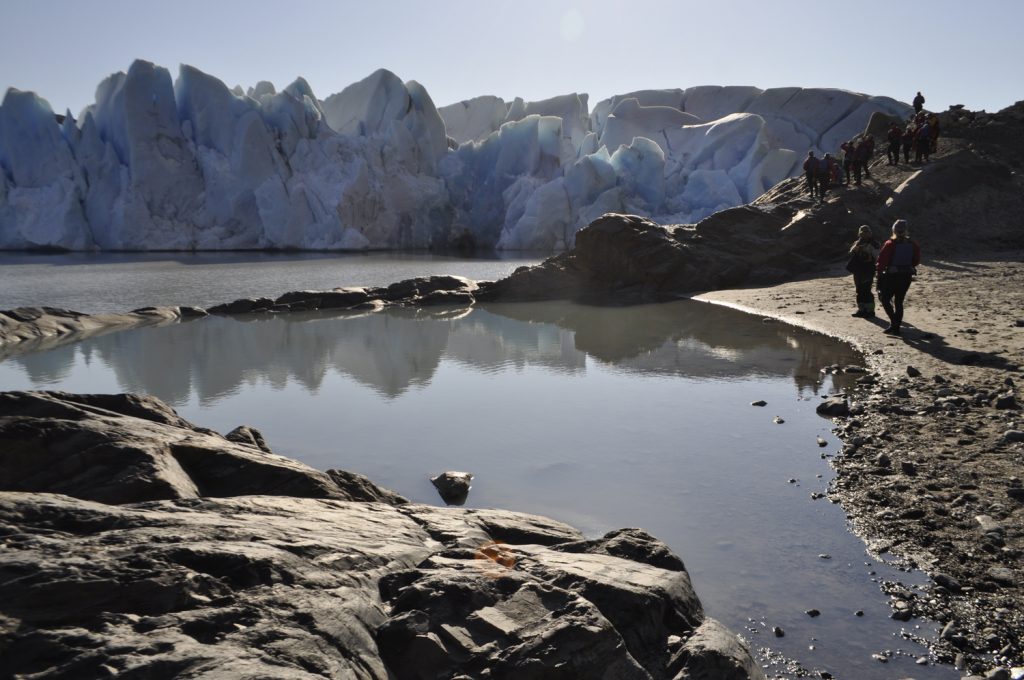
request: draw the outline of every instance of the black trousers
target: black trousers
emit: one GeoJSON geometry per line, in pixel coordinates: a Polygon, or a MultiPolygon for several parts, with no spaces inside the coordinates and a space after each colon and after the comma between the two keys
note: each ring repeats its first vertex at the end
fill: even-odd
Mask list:
{"type": "Polygon", "coordinates": [[[874,280],[874,271],[870,270],[863,273],[856,273],[853,275],[856,293],[857,310],[862,313],[874,314],[875,307],[872,289],[872,284],[874,280]]]}
{"type": "Polygon", "coordinates": [[[808,189],[812,197],[815,195],[816,187],[816,177],[814,171],[806,171],[805,174],[808,189]]]}
{"type": "Polygon", "coordinates": [[[898,329],[902,322],[904,311],[904,300],[911,283],[911,272],[904,273],[887,273],[879,276],[878,285],[878,291],[879,299],[893,327],[898,329]]]}

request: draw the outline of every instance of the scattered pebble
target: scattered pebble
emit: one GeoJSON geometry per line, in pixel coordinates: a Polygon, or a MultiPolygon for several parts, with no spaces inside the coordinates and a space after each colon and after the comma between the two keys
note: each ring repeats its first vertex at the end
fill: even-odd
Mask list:
{"type": "Polygon", "coordinates": [[[750,405],[760,407],[766,406],[767,402],[763,400],[755,400],[757,401],[752,401],[750,405]]]}
{"type": "Polygon", "coordinates": [[[772,421],[776,424],[781,424],[785,423],[785,420],[779,416],[775,416],[772,421]]]}
{"type": "Polygon", "coordinates": [[[774,636],[780,638],[785,636],[785,630],[778,626],[776,626],[772,629],[774,636]]]}
{"type": "Polygon", "coordinates": [[[805,610],[805,614],[812,618],[820,616],[821,612],[818,610],[813,608],[811,609],[805,610]]]}

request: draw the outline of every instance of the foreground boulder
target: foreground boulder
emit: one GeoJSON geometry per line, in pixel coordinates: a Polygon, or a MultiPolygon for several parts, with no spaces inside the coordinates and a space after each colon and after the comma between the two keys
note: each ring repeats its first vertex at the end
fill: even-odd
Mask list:
{"type": "Polygon", "coordinates": [[[121,676],[131,677],[422,678],[488,675],[493,678],[764,678],[745,647],[718,623],[706,618],[681,561],[665,545],[639,530],[623,530],[589,541],[571,527],[544,518],[498,510],[440,508],[411,504],[350,472],[322,473],[269,452],[257,430],[240,427],[229,440],[187,422],[157,400],[129,395],[71,395],[55,393],[0,393],[0,657],[4,672],[43,678],[121,676]]]}

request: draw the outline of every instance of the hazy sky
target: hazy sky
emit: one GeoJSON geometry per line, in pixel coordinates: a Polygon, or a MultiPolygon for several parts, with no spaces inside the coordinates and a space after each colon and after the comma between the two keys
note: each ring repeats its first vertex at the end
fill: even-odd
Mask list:
{"type": "Polygon", "coordinates": [[[280,89],[302,74],[321,100],[382,67],[425,86],[438,106],[485,94],[534,100],[575,91],[589,93],[591,106],[604,97],[637,89],[721,85],[836,87],[908,101],[921,89],[930,109],[942,110],[953,104],[994,111],[1024,98],[1024,0],[865,0],[841,3],[834,0],[596,0],[584,3],[567,0],[360,0],[245,0],[0,0],[0,92],[11,86],[40,93],[59,112],[69,107],[74,114],[93,100],[98,81],[142,58],[167,67],[176,78],[179,63],[191,64],[231,85],[270,80],[280,89]]]}

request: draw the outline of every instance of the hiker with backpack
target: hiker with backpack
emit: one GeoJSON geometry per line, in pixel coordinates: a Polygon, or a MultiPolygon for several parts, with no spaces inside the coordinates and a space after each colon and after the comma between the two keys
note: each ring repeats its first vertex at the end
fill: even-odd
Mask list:
{"type": "MultiPolygon", "coordinates": [[[[843,153],[843,168],[845,176],[844,184],[849,185],[854,170],[856,150],[855,149],[855,142],[851,140],[840,145],[843,153]]],[[[858,175],[858,184],[859,182],[859,173],[858,175]]]]}
{"type": "Polygon", "coordinates": [[[925,103],[925,99],[920,91],[918,91],[916,97],[913,99],[912,103],[915,113],[920,113],[923,108],[923,104],[925,103]]]}
{"type": "Polygon", "coordinates": [[[812,199],[815,197],[816,189],[816,176],[818,165],[818,159],[815,158],[813,150],[808,151],[807,157],[803,165],[803,169],[805,173],[807,188],[812,199]]]}
{"type": "Polygon", "coordinates": [[[870,151],[865,138],[861,138],[856,144],[854,150],[854,160],[853,164],[855,184],[859,186],[861,183],[861,175],[866,169],[870,151]]]}
{"type": "Polygon", "coordinates": [[[940,133],[940,122],[938,116],[933,112],[928,119],[928,123],[930,130],[929,140],[930,152],[933,153],[937,152],[937,143],[940,133]]]}
{"type": "Polygon", "coordinates": [[[851,316],[870,319],[875,317],[875,308],[872,287],[875,276],[876,259],[879,252],[879,245],[873,236],[871,228],[867,225],[862,225],[858,231],[858,238],[851,247],[849,252],[850,256],[846,267],[852,274],[854,279],[857,309],[851,316]]]}
{"type": "Polygon", "coordinates": [[[876,265],[878,277],[878,293],[879,299],[890,321],[890,325],[883,332],[889,335],[901,336],[901,328],[904,311],[904,301],[917,267],[920,263],[920,249],[917,243],[910,239],[906,220],[897,219],[892,226],[892,237],[884,243],[879,253],[876,265]]]}
{"type": "Polygon", "coordinates": [[[895,123],[891,125],[887,135],[888,144],[887,157],[889,165],[897,165],[899,161],[900,150],[903,134],[901,127],[895,123]]]}
{"type": "Polygon", "coordinates": [[[907,125],[902,138],[902,149],[905,163],[909,163],[911,150],[913,149],[915,138],[915,129],[913,125],[907,125]]]}
{"type": "Polygon", "coordinates": [[[865,147],[863,157],[863,171],[866,177],[870,179],[870,162],[873,158],[875,143],[874,137],[868,133],[862,141],[865,147]]]}
{"type": "Polygon", "coordinates": [[[918,126],[915,136],[915,164],[919,164],[923,162],[928,162],[931,149],[931,129],[928,121],[926,119],[922,124],[918,126]]]}
{"type": "Polygon", "coordinates": [[[826,194],[830,185],[832,170],[832,158],[830,154],[826,153],[823,158],[819,159],[817,171],[818,191],[819,202],[823,202],[826,194]]]}

